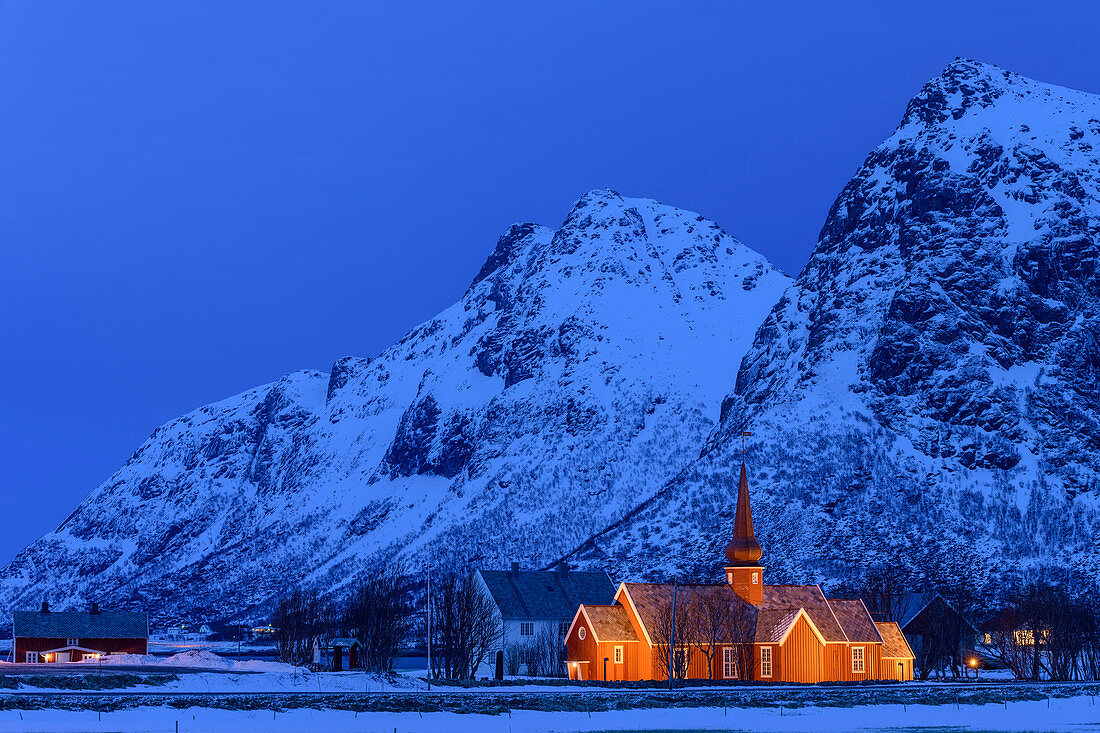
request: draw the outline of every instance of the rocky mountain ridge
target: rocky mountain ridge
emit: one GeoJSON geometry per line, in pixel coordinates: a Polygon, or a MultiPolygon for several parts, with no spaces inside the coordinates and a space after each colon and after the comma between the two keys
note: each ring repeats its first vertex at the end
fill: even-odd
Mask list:
{"type": "Polygon", "coordinates": [[[716,424],[719,405],[756,327],[790,279],[706,218],[654,202],[596,190],[581,198],[557,230],[531,224],[515,224],[503,234],[461,300],[374,358],[343,358],[327,373],[306,370],[195,411],[157,429],[122,468],[91,494],[60,527],[20,553],[0,577],[0,604],[9,609],[35,607],[46,597],[57,607],[92,601],[145,607],[159,620],[263,615],[273,596],[295,582],[340,589],[363,564],[383,558],[424,562],[505,566],[513,558],[529,566],[547,563],[649,497],[691,460],[716,424]]]}
{"type": "Polygon", "coordinates": [[[775,580],[798,577],[824,580],[850,575],[872,565],[895,565],[910,570],[916,584],[960,582],[992,597],[1008,578],[1037,573],[1068,573],[1094,581],[1100,577],[1100,390],[1100,273],[1100,97],[1033,81],[987,64],[958,59],[914,96],[896,132],[873,151],[833,204],[809,263],[762,323],[739,369],[735,388],[723,403],[720,426],[709,439],[701,458],[625,523],[585,547],[575,556],[638,574],[715,574],[721,537],[728,535],[730,494],[744,429],[754,434],[748,453],[758,519],[775,580]],[[650,562],[650,547],[682,548],[669,563],[650,562]]]}

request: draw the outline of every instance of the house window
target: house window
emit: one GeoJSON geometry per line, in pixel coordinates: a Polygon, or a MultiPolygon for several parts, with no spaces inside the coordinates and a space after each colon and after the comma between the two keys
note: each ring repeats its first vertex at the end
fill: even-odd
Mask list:
{"type": "Polygon", "coordinates": [[[75,638],[68,638],[67,641],[67,646],[79,646],[79,639],[75,638]]]}
{"type": "Polygon", "coordinates": [[[772,678],[772,648],[769,646],[761,647],[761,677],[772,678]]]}
{"type": "Polygon", "coordinates": [[[752,574],[752,578],[751,580],[752,584],[758,584],[759,582],[759,573],[757,572],[753,572],[752,574]]]}
{"type": "Polygon", "coordinates": [[[97,659],[100,655],[93,653],[82,653],[82,660],[97,659]]]}
{"type": "Polygon", "coordinates": [[[623,661],[623,646],[614,646],[614,662],[617,664],[621,664],[623,661]]]}
{"type": "Polygon", "coordinates": [[[578,638],[583,641],[586,637],[586,630],[583,626],[579,628],[578,633],[578,638]]]}
{"type": "Polygon", "coordinates": [[[865,666],[864,647],[852,647],[851,651],[852,663],[852,672],[855,673],[861,674],[865,672],[865,666]]]}
{"type": "Polygon", "coordinates": [[[533,636],[534,634],[533,622],[520,622],[520,636],[533,636]]]}
{"type": "Polygon", "coordinates": [[[734,647],[724,647],[722,660],[723,670],[723,678],[730,679],[738,679],[736,651],[734,647]]]}
{"type": "Polygon", "coordinates": [[[559,636],[564,637],[568,630],[568,626],[569,626],[568,622],[559,622],[559,636]]]}
{"type": "Polygon", "coordinates": [[[39,663],[39,653],[36,651],[27,651],[25,655],[25,659],[26,663],[39,663]]]}

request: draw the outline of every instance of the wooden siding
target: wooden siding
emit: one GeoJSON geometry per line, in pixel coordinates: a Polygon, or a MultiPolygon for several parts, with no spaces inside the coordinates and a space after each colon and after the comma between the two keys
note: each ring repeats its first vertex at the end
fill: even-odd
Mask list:
{"type": "Polygon", "coordinates": [[[568,671],[571,679],[592,679],[595,671],[589,668],[597,656],[597,644],[593,635],[588,627],[588,619],[582,615],[572,627],[566,641],[567,653],[568,671]],[[585,629],[585,638],[581,639],[579,633],[581,628],[585,629]]]}
{"type": "Polygon", "coordinates": [[[856,681],[880,679],[884,679],[881,660],[881,643],[854,644],[850,643],[836,643],[826,645],[825,664],[825,679],[840,681],[856,681]],[[865,671],[861,673],[852,673],[851,647],[864,647],[864,665],[865,671]]]}
{"type": "Polygon", "coordinates": [[[913,660],[908,658],[888,658],[884,657],[881,659],[882,665],[882,679],[891,679],[903,681],[911,681],[913,678],[913,660]]]}
{"type": "Polygon", "coordinates": [[[588,625],[587,620],[583,615],[574,626],[566,642],[568,662],[580,662],[580,664],[568,664],[568,671],[571,679],[598,680],[638,680],[640,670],[646,668],[640,664],[643,657],[639,650],[645,646],[644,642],[629,641],[623,642],[598,642],[588,625]],[[614,650],[616,646],[623,646],[623,662],[618,664],[614,663],[614,650]],[[579,631],[582,627],[586,630],[585,639],[579,639],[579,631]],[[608,660],[605,666],[604,658],[608,660]]]}
{"type": "Polygon", "coordinates": [[[824,680],[824,646],[810,626],[805,617],[800,617],[775,655],[778,662],[778,675],[773,678],[786,682],[815,683],[824,680]]]}
{"type": "MultiPolygon", "coordinates": [[[[147,654],[147,639],[88,639],[78,639],[78,646],[84,648],[107,654],[147,654]]],[[[14,652],[14,661],[22,662],[26,659],[26,651],[43,652],[68,646],[68,639],[60,638],[27,638],[21,637],[15,639],[14,652]]],[[[76,652],[77,656],[82,653],[76,652]]]]}

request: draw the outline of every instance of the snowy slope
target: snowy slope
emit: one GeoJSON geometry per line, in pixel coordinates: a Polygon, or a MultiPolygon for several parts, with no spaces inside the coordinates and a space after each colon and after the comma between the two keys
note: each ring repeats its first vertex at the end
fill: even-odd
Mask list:
{"type": "Polygon", "coordinates": [[[528,564],[548,563],[649,497],[699,453],[755,329],[791,280],[701,216],[643,199],[625,199],[611,191],[594,191],[580,199],[557,231],[531,224],[515,224],[503,236],[461,300],[375,358],[342,358],[329,373],[301,372],[193,412],[157,429],[120,470],[92,493],[59,528],[24,550],[0,575],[0,607],[34,607],[46,596],[59,606],[95,599],[112,606],[126,602],[146,607],[158,618],[216,618],[262,608],[277,590],[299,580],[338,588],[365,562],[394,555],[423,561],[429,542],[435,563],[472,561],[499,567],[514,558],[528,564]]]}
{"type": "Polygon", "coordinates": [[[676,570],[705,576],[715,571],[729,524],[742,429],[754,432],[750,454],[754,500],[772,579],[827,579],[882,562],[909,567],[921,581],[959,582],[990,591],[1001,576],[1040,571],[1075,572],[1100,579],[1100,272],[1100,97],[1032,81],[995,67],[960,58],[924,87],[910,103],[898,130],[871,153],[833,204],[810,262],[758,330],[703,457],[629,522],[582,549],[586,560],[656,576],[676,570]]]}

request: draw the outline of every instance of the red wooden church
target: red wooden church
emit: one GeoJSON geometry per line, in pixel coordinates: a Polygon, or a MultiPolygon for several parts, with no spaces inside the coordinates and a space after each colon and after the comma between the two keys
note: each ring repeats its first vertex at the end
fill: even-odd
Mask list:
{"type": "Polygon", "coordinates": [[[883,679],[912,680],[913,655],[897,623],[875,623],[861,600],[827,599],[818,585],[764,585],[763,550],[754,535],[746,470],[742,464],[737,499],[734,536],[726,549],[725,583],[680,585],[644,583],[620,583],[612,605],[580,605],[566,635],[568,669],[571,680],[622,680],[667,679],[671,669],[677,677],[693,679],[752,679],[781,682],[853,681],[883,679]]]}

